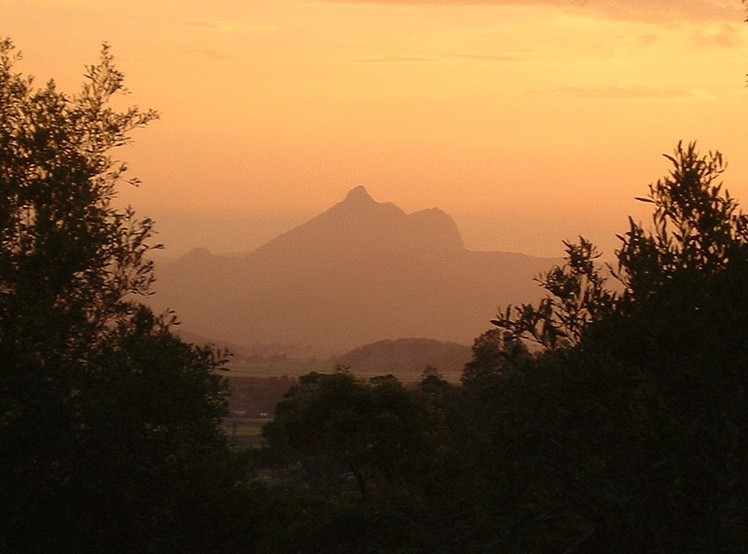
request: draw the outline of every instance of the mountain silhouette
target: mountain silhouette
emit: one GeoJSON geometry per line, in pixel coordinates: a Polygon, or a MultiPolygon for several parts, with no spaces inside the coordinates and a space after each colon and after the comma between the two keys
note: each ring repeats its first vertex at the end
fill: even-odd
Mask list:
{"type": "Polygon", "coordinates": [[[457,226],[449,215],[435,208],[407,214],[392,203],[377,203],[361,185],[352,189],[344,200],[307,222],[292,229],[244,256],[216,256],[204,249],[195,249],[180,258],[158,265],[153,303],[157,309],[174,308],[186,332],[244,345],[263,344],[310,345],[323,355],[386,339],[417,337],[467,344],[489,327],[499,305],[537,300],[541,292],[533,278],[559,260],[505,252],[479,252],[465,249],[457,226]]]}

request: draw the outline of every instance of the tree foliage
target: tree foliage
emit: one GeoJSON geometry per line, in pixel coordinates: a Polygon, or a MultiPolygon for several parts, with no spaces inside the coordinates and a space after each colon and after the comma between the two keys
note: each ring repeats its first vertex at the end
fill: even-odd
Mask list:
{"type": "Polygon", "coordinates": [[[438,546],[438,536],[428,534],[429,527],[421,519],[428,511],[421,505],[426,490],[436,485],[446,443],[443,415],[435,406],[434,397],[447,385],[431,372],[426,378],[430,392],[405,387],[391,375],[375,377],[367,381],[360,380],[344,368],[329,374],[311,373],[302,376],[277,407],[275,420],[263,429],[269,450],[255,453],[254,465],[269,467],[275,473],[276,485],[272,490],[283,497],[296,499],[295,511],[285,514],[271,542],[275,550],[301,549],[310,552],[359,552],[407,550],[412,547],[438,546]]]}
{"type": "Polygon", "coordinates": [[[368,383],[359,380],[344,369],[331,374],[310,373],[300,378],[299,384],[291,389],[284,400],[277,407],[275,420],[266,426],[264,433],[271,447],[279,448],[291,454],[292,459],[301,457],[305,481],[338,491],[345,490],[346,475],[354,478],[361,500],[366,500],[372,485],[400,484],[406,481],[413,482],[418,475],[422,476],[429,461],[424,457],[428,451],[438,447],[435,432],[438,423],[429,408],[427,398],[416,391],[408,391],[392,376],[374,378],[368,383]]]}
{"type": "MultiPolygon", "coordinates": [[[[699,154],[694,144],[679,144],[673,155],[666,156],[672,166],[668,175],[650,186],[648,196],[640,199],[654,207],[650,228],[630,220],[612,273],[620,282],[618,293],[606,290],[592,265],[593,251],[586,241],[568,246],[567,265],[552,270],[541,282],[550,294],[538,305],[509,309],[495,323],[514,340],[525,339],[542,343],[547,349],[502,387],[543,390],[552,395],[535,401],[547,412],[533,431],[557,451],[556,462],[542,466],[543,491],[565,490],[565,507],[559,498],[552,510],[586,523],[585,544],[596,545],[612,532],[626,548],[656,551],[739,551],[746,545],[747,459],[745,431],[748,427],[746,394],[748,345],[748,220],[719,181],[725,167],[720,153],[699,154]],[[568,473],[573,467],[586,482],[578,483],[578,503],[569,502],[568,473]],[[579,442],[593,441],[594,448],[579,450],[579,442]]],[[[504,411],[514,401],[505,397],[504,411]]]]}
{"type": "MultiPolygon", "coordinates": [[[[510,332],[497,328],[488,330],[475,339],[472,349],[473,358],[465,365],[462,376],[462,383],[466,388],[480,390],[490,388],[489,383],[503,377],[525,361],[530,355],[528,349],[523,342],[510,332]]],[[[529,319],[530,313],[524,312],[522,316],[529,319]]]]}
{"type": "Polygon", "coordinates": [[[9,39],[0,41],[0,452],[0,484],[3,500],[0,510],[0,550],[9,551],[200,551],[209,538],[221,544],[223,527],[206,525],[209,512],[227,510],[236,497],[238,471],[219,425],[226,408],[225,391],[217,372],[222,360],[213,350],[187,345],[169,331],[169,319],[155,315],[138,301],[153,281],[153,267],[145,257],[152,245],[152,220],[136,218],[132,209],[118,210],[113,203],[118,186],[138,181],[125,178],[126,164],[116,160],[111,152],[130,141],[130,132],[155,120],[157,113],[133,108],[119,111],[111,107],[113,96],[123,92],[123,75],[115,67],[108,46],[103,46],[99,62],[86,68],[84,86],[75,96],[59,92],[53,80],[38,89],[31,78],[14,71],[19,57],[9,39]]]}
{"type": "Polygon", "coordinates": [[[526,304],[516,307],[510,305],[491,322],[499,328],[508,331],[503,336],[505,341],[516,342],[522,339],[529,340],[546,349],[555,349],[578,345],[588,324],[597,321],[610,307],[614,299],[614,294],[606,288],[606,278],[596,262],[600,256],[595,246],[581,236],[578,243],[564,241],[566,252],[566,264],[555,267],[539,280],[540,285],[546,290],[547,294],[537,306],[526,304]]]}

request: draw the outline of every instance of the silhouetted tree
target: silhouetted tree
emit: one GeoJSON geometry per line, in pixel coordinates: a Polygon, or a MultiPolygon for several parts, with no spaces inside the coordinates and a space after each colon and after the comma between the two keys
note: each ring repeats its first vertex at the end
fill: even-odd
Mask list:
{"type": "Polygon", "coordinates": [[[515,402],[516,396],[531,394],[524,424],[512,419],[513,426],[496,434],[495,443],[517,444],[509,438],[522,426],[529,432],[520,441],[553,453],[552,459],[539,465],[527,483],[546,499],[545,520],[557,522],[539,536],[560,536],[576,525],[565,546],[646,551],[743,551],[748,543],[746,538],[748,405],[746,398],[748,342],[748,219],[718,181],[725,167],[720,153],[698,154],[694,145],[679,144],[673,156],[667,156],[673,167],[668,176],[651,185],[648,197],[639,199],[654,206],[652,225],[648,230],[632,220],[617,252],[618,264],[614,272],[623,289],[617,294],[606,290],[593,263],[594,251],[584,239],[579,245],[568,245],[568,265],[552,270],[542,283],[551,294],[538,305],[507,310],[495,323],[514,337],[540,342],[547,350],[499,387],[494,411],[504,414],[523,411],[515,402]]]}
{"type": "Polygon", "coordinates": [[[132,209],[118,210],[112,204],[119,182],[138,183],[124,178],[126,166],[112,157],[111,150],[127,143],[131,131],[154,120],[156,113],[132,108],[119,112],[109,106],[112,96],[123,91],[123,78],[105,44],[99,63],[87,68],[82,91],[72,96],[58,91],[53,81],[38,89],[30,78],[13,71],[18,57],[10,40],[0,41],[0,453],[0,551],[69,551],[186,552],[236,544],[224,524],[214,524],[210,518],[223,515],[237,525],[245,523],[236,508],[244,497],[236,485],[241,474],[219,425],[226,406],[225,390],[216,372],[222,363],[214,351],[187,345],[169,331],[169,320],[156,316],[136,298],[147,293],[153,279],[151,263],[146,260],[153,222],[135,217],[132,209]]]}
{"type": "Polygon", "coordinates": [[[287,526],[285,535],[297,537],[293,544],[304,544],[308,551],[335,552],[395,551],[430,544],[437,536],[428,536],[429,525],[420,520],[425,512],[422,496],[432,487],[442,486],[437,477],[446,444],[442,413],[435,409],[431,394],[406,388],[392,376],[377,377],[366,382],[358,379],[346,370],[340,369],[332,374],[311,373],[301,377],[298,384],[277,407],[275,420],[267,425],[263,432],[275,461],[275,474],[281,483],[294,484],[294,490],[304,492],[303,513],[313,512],[314,519],[301,528],[293,524],[287,526]]]}
{"type": "Polygon", "coordinates": [[[539,280],[541,286],[548,292],[538,305],[527,304],[516,307],[509,306],[492,323],[508,332],[501,335],[503,341],[529,340],[546,349],[555,349],[575,346],[580,342],[588,324],[600,319],[609,310],[615,296],[605,287],[606,279],[596,261],[600,256],[595,246],[581,236],[578,243],[564,242],[566,250],[566,263],[562,266],[556,266],[539,280]]]}
{"type": "Polygon", "coordinates": [[[490,383],[499,378],[516,366],[524,362],[530,355],[528,349],[522,341],[510,333],[501,329],[491,329],[476,338],[472,348],[473,359],[465,365],[462,377],[462,383],[467,389],[481,390],[490,388],[490,383]]]}
{"type": "Polygon", "coordinates": [[[303,376],[277,407],[275,420],[267,425],[263,432],[271,447],[288,452],[292,459],[301,460],[305,468],[302,479],[323,488],[330,487],[334,490],[345,489],[347,479],[341,477],[349,474],[355,481],[361,500],[367,500],[370,482],[395,485],[418,476],[423,470],[417,465],[428,449],[426,444],[431,438],[431,413],[425,398],[419,392],[406,390],[398,380],[391,376],[373,378],[369,383],[360,381],[347,371],[339,370],[332,374],[311,373],[303,376]]]}

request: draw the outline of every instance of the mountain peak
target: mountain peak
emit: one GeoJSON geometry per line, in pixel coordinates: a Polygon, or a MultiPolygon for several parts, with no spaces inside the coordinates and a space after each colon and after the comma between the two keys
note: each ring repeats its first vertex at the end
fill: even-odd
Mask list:
{"type": "Polygon", "coordinates": [[[373,198],[369,194],[366,189],[363,185],[358,185],[350,190],[347,194],[344,200],[345,203],[355,203],[359,204],[364,203],[374,203],[373,198]]]}
{"type": "MultiPolygon", "coordinates": [[[[380,203],[373,199],[364,186],[358,185],[350,190],[343,200],[316,218],[328,219],[330,217],[339,218],[334,225],[338,226],[344,222],[360,229],[363,221],[376,221],[383,225],[392,224],[393,220],[398,220],[405,217],[405,213],[392,203],[380,203]]],[[[337,227],[336,232],[341,231],[337,227]]]]}

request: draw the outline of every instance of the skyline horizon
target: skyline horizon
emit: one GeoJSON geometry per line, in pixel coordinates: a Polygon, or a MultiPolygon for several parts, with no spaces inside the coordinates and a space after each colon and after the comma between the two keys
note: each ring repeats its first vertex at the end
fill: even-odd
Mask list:
{"type": "MultiPolygon", "coordinates": [[[[510,252],[545,258],[559,258],[564,253],[563,241],[575,241],[580,235],[596,244],[605,259],[611,258],[620,240],[614,234],[608,237],[600,236],[601,231],[586,234],[578,230],[571,235],[559,236],[555,242],[538,249],[538,244],[530,237],[522,237],[527,230],[518,222],[512,222],[512,238],[497,238],[492,231],[497,222],[495,216],[488,212],[479,214],[466,212],[456,215],[437,206],[425,206],[411,211],[405,210],[394,201],[374,198],[367,185],[358,184],[346,190],[339,201],[324,208],[320,211],[252,212],[235,216],[227,221],[226,214],[161,214],[164,219],[152,213],[142,213],[134,206],[137,216],[152,218],[155,222],[155,243],[163,243],[164,248],[158,250],[160,257],[175,259],[197,249],[205,249],[215,255],[234,256],[248,253],[283,234],[303,225],[343,201],[351,191],[362,187],[377,204],[392,204],[409,214],[432,209],[443,211],[454,221],[467,250],[489,252],[510,252]],[[219,227],[214,221],[221,218],[219,227]]],[[[645,220],[649,212],[648,207],[632,198],[633,211],[645,220]]],[[[558,219],[550,223],[551,228],[568,229],[576,225],[575,221],[558,219]]],[[[624,225],[633,213],[620,215],[620,224],[624,225]]]]}

